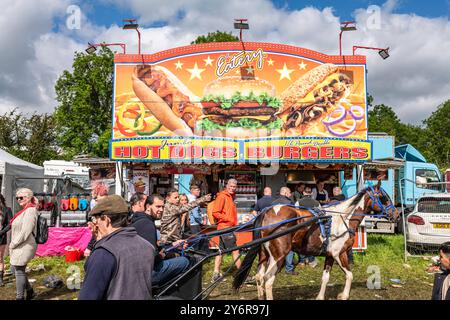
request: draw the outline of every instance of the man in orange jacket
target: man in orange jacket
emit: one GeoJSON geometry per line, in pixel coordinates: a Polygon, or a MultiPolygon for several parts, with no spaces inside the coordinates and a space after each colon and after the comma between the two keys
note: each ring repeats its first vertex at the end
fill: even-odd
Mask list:
{"type": "MultiPolygon", "coordinates": [[[[237,210],[235,202],[234,204],[235,193],[237,186],[237,180],[233,179],[229,179],[224,190],[218,193],[215,200],[212,213],[217,222],[217,230],[219,230],[235,226],[237,225],[237,210]]],[[[233,233],[220,236],[220,248],[226,249],[237,246],[236,243],[236,237],[233,233]]],[[[215,281],[221,277],[220,268],[222,260],[222,256],[220,255],[215,257],[214,271],[212,281],[215,281]]],[[[241,262],[238,258],[239,256],[239,251],[237,250],[232,252],[232,256],[237,268],[240,268],[241,262]]]]}

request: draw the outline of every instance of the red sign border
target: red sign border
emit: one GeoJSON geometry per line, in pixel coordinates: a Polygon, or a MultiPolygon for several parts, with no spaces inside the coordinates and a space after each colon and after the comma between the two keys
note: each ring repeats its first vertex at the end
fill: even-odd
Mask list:
{"type": "MultiPolygon", "coordinates": [[[[212,43],[198,44],[178,47],[162,51],[152,54],[115,54],[114,63],[150,63],[178,56],[196,53],[215,51],[239,51],[243,49],[242,42],[214,42],[212,43]]],[[[358,55],[345,55],[341,56],[337,55],[329,55],[316,51],[300,47],[282,44],[259,42],[244,42],[245,50],[250,51],[260,49],[267,52],[282,53],[295,55],[316,60],[323,63],[346,64],[366,64],[366,56],[358,55]]]]}

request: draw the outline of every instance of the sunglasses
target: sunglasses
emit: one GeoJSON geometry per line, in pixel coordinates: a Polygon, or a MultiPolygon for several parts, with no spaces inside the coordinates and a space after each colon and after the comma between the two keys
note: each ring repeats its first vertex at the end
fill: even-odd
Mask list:
{"type": "Polygon", "coordinates": [[[108,215],[102,214],[100,215],[91,216],[88,221],[89,221],[95,224],[96,222],[97,224],[97,221],[101,219],[102,216],[108,217],[106,216],[108,215]]]}
{"type": "Polygon", "coordinates": [[[17,200],[15,201],[21,201],[26,198],[28,197],[21,196],[19,197],[14,198],[17,200]]]}
{"type": "Polygon", "coordinates": [[[90,222],[95,223],[100,219],[101,215],[96,215],[98,216],[91,216],[89,219],[90,222]]]}

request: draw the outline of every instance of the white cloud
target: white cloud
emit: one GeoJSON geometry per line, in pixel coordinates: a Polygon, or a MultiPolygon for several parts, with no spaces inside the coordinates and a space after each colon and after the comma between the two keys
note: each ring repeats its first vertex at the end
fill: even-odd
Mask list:
{"type": "MultiPolygon", "coordinates": [[[[343,37],[344,53],[351,54],[351,45],[361,45],[381,47],[390,46],[391,57],[383,62],[376,52],[359,51],[358,54],[368,54],[368,87],[376,102],[391,105],[404,121],[417,123],[428,116],[443,101],[450,98],[450,72],[447,54],[450,50],[450,23],[447,18],[431,19],[415,15],[395,14],[398,1],[389,0],[381,7],[379,22],[376,15],[364,8],[353,12],[359,29],[354,32],[346,32],[343,37]]],[[[207,1],[199,0],[177,1],[145,0],[102,0],[108,4],[131,9],[141,25],[142,41],[142,52],[148,53],[188,44],[199,35],[216,30],[237,32],[233,30],[233,18],[249,18],[250,30],[244,33],[245,41],[264,41],[291,44],[331,54],[338,54],[339,18],[331,8],[318,9],[313,7],[307,7],[300,10],[289,10],[285,8],[276,8],[269,0],[249,0],[207,1]],[[144,27],[160,21],[168,23],[163,27],[144,27]]],[[[49,0],[45,4],[23,1],[10,1],[0,15],[0,44],[3,53],[0,57],[1,70],[0,79],[0,112],[11,104],[24,108],[38,106],[44,111],[51,111],[56,105],[53,88],[57,78],[64,69],[70,68],[75,50],[84,50],[87,42],[126,42],[128,53],[137,52],[137,33],[131,30],[126,31],[116,24],[108,27],[95,25],[83,16],[81,30],[68,30],[63,27],[58,34],[52,32],[52,17],[64,15],[68,0],[57,5],[49,0]],[[12,27],[8,25],[10,16],[21,16],[21,22],[12,27]],[[24,34],[24,38],[19,39],[18,34],[24,34]]],[[[89,5],[82,8],[89,11],[89,5]]]]}
{"type": "Polygon", "coordinates": [[[36,77],[36,70],[42,67],[41,61],[36,61],[37,50],[33,43],[43,34],[52,29],[54,15],[63,13],[67,6],[66,1],[55,2],[50,0],[34,1],[18,0],[2,1],[2,10],[0,16],[0,49],[2,53],[0,57],[1,70],[0,75],[0,111],[6,111],[16,107],[30,111],[41,108],[47,102],[46,95],[48,83],[43,86],[40,80],[48,81],[44,70],[44,74],[39,73],[39,78],[36,77]]]}

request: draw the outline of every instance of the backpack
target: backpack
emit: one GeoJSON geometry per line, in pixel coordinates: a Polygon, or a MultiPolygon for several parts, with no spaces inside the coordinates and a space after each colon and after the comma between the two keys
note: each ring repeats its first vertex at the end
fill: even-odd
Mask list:
{"type": "Polygon", "coordinates": [[[215,200],[213,200],[207,204],[207,213],[208,219],[211,225],[215,225],[217,222],[212,213],[213,213],[213,208],[215,200]]]}
{"type": "Polygon", "coordinates": [[[60,207],[62,211],[65,211],[69,210],[69,204],[70,200],[69,199],[67,196],[65,196],[61,199],[60,203],[60,207]]]}
{"type": "Polygon", "coordinates": [[[88,209],[89,205],[89,203],[87,199],[84,198],[80,198],[82,199],[79,199],[78,205],[78,209],[81,211],[86,211],[88,209]]]}
{"type": "Polygon", "coordinates": [[[35,236],[33,232],[33,234],[35,238],[37,244],[43,244],[47,242],[48,236],[48,229],[47,220],[43,217],[40,215],[38,215],[37,224],[37,231],[35,236]]]}
{"type": "Polygon", "coordinates": [[[70,197],[69,202],[69,209],[73,211],[77,210],[79,205],[78,204],[79,201],[77,196],[75,195],[74,195],[70,197]]]}

